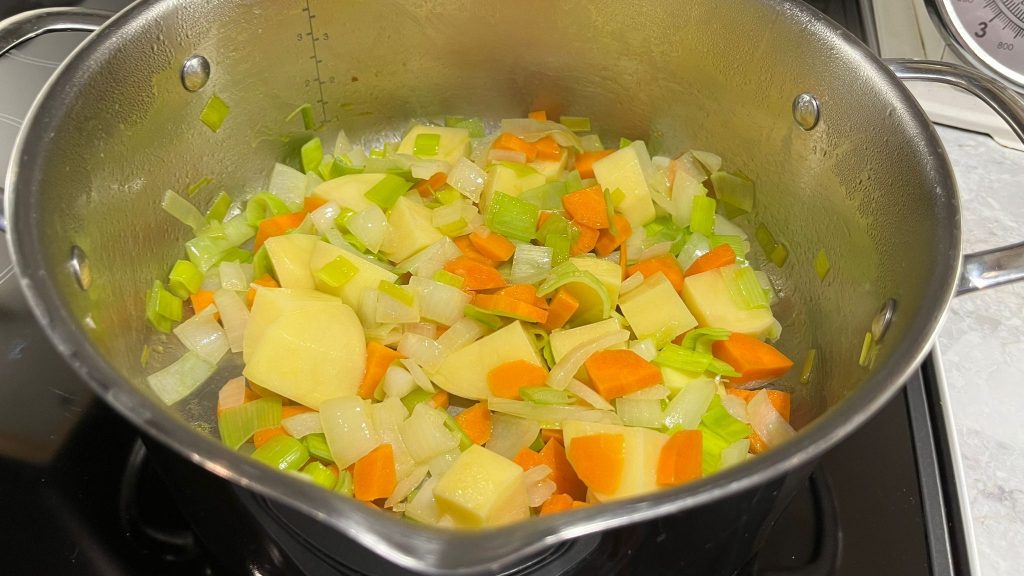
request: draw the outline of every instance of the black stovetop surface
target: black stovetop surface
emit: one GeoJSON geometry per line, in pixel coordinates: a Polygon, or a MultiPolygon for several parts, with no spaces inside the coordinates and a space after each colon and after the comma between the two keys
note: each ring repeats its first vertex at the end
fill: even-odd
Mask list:
{"type": "MultiPolygon", "coordinates": [[[[0,249],[0,518],[1,573],[12,575],[171,575],[256,573],[224,562],[222,549],[211,550],[173,503],[162,478],[147,461],[137,431],[96,397],[69,369],[34,322],[12,276],[6,249],[0,249]]],[[[930,357],[908,381],[906,388],[863,428],[828,453],[776,522],[759,554],[735,572],[738,576],[895,575],[969,575],[964,532],[945,421],[938,398],[936,369],[930,357]]],[[[518,574],[668,574],[680,544],[673,537],[673,516],[582,540],[552,555],[553,560],[518,574]]],[[[0,156],[5,153],[32,98],[31,86],[40,86],[59,60],[82,35],[38,41],[0,64],[0,156]]],[[[309,574],[361,574],[350,567],[334,566],[311,553],[286,530],[267,534],[309,574]]],[[[864,18],[856,0],[814,0],[810,3],[864,38],[864,18]]],[[[243,497],[247,505],[266,517],[273,509],[259,498],[243,497]]],[[[85,4],[116,8],[122,0],[91,0],[85,4]]],[[[17,12],[15,4],[4,2],[0,15],[17,12]]],[[[351,552],[352,558],[364,553],[356,547],[351,552]]]]}

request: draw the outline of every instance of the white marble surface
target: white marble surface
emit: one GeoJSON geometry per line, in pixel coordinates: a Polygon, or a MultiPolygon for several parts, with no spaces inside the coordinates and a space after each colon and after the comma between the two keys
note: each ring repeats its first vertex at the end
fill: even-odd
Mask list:
{"type": "MultiPolygon", "coordinates": [[[[983,576],[1020,575],[1024,561],[1024,452],[1024,282],[959,297],[953,303],[939,337],[954,423],[959,440],[966,487],[977,548],[976,567],[983,576]]],[[[1024,240],[1024,152],[1002,148],[986,136],[940,126],[939,131],[957,175],[961,198],[964,250],[978,251],[1024,240]]]]}

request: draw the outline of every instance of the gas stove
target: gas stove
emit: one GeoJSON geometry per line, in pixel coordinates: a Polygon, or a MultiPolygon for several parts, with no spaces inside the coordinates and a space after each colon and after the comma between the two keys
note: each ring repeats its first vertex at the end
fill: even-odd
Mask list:
{"type": "MultiPolygon", "coordinates": [[[[170,457],[94,396],[64,362],[37,325],[19,291],[6,248],[0,251],[0,472],[0,509],[5,510],[0,532],[6,574],[159,575],[225,574],[390,575],[406,573],[356,544],[332,538],[327,546],[317,522],[193,467],[183,476],[169,476],[155,466],[153,456],[170,457]],[[181,501],[183,484],[191,500],[181,501]]],[[[970,575],[969,546],[957,476],[955,452],[944,407],[941,363],[933,353],[907,381],[905,389],[863,428],[825,455],[791,501],[779,502],[758,532],[759,551],[751,557],[731,557],[701,564],[723,575],[970,575]]],[[[703,546],[685,517],[664,518],[563,543],[503,572],[508,575],[633,574],[640,575],[694,573],[679,553],[703,546]]],[[[84,34],[73,33],[39,38],[0,62],[0,157],[7,158],[22,119],[39,88],[84,34]]],[[[871,22],[857,1],[822,0],[809,2],[872,45],[871,22]]],[[[119,10],[125,3],[117,0],[86,1],[85,6],[119,10]]]]}

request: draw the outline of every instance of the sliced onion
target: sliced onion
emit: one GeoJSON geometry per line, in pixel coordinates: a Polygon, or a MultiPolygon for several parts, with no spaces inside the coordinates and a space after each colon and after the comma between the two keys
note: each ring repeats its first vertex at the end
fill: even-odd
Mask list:
{"type": "Polygon", "coordinates": [[[520,151],[492,148],[487,154],[487,159],[489,163],[508,162],[512,163],[525,164],[527,160],[525,153],[520,151]]]}
{"type": "Polygon", "coordinates": [[[219,271],[219,267],[210,267],[205,273],[202,285],[200,289],[204,291],[208,291],[213,292],[222,288],[219,271]]]}
{"type": "Polygon", "coordinates": [[[298,211],[303,205],[306,192],[306,175],[284,164],[276,163],[271,173],[267,189],[272,194],[280,199],[293,211],[298,211]]]}
{"type": "Polygon", "coordinates": [[[243,375],[230,380],[223,385],[218,394],[218,399],[217,408],[218,412],[245,404],[247,392],[246,381],[243,375]]]}
{"type": "Polygon", "coordinates": [[[553,249],[545,246],[536,246],[527,243],[523,243],[516,246],[511,269],[511,282],[515,284],[534,284],[546,278],[551,271],[553,258],[553,249]]]}
{"type": "Polygon", "coordinates": [[[397,350],[401,354],[407,359],[411,360],[420,366],[429,367],[428,369],[432,369],[440,364],[443,359],[441,355],[441,351],[436,341],[414,333],[406,333],[401,336],[397,350]]]}
{"type": "Polygon", "coordinates": [[[173,332],[186,347],[208,363],[217,364],[230,347],[226,333],[214,317],[216,310],[215,306],[208,306],[203,311],[175,327],[173,332]]]}
{"type": "Polygon", "coordinates": [[[643,273],[638,271],[633,274],[623,281],[620,286],[620,291],[619,293],[620,297],[640,286],[644,282],[644,277],[643,273]]]}
{"type": "Polygon", "coordinates": [[[243,348],[244,333],[249,319],[249,310],[237,292],[221,289],[214,293],[214,300],[232,352],[241,352],[243,348]]]}
{"type": "Polygon", "coordinates": [[[472,296],[454,287],[419,276],[412,276],[409,281],[409,287],[416,295],[422,317],[449,326],[456,324],[464,316],[463,312],[466,305],[470,303],[472,296]]]}
{"type": "Polygon", "coordinates": [[[252,264],[244,264],[237,262],[221,262],[218,268],[221,282],[221,288],[228,290],[244,292],[248,290],[252,281],[252,272],[253,268],[252,264]]]}
{"type": "Polygon", "coordinates": [[[467,318],[462,318],[450,326],[448,330],[437,339],[436,342],[440,349],[441,356],[445,357],[476,341],[489,331],[480,323],[467,318]]]}
{"type": "Polygon", "coordinates": [[[455,188],[474,203],[479,202],[481,193],[484,187],[486,179],[486,173],[475,164],[464,158],[460,158],[453,166],[447,177],[447,183],[455,188]]]}
{"type": "Polygon", "coordinates": [[[386,216],[379,206],[373,204],[350,216],[346,222],[349,231],[373,253],[378,253],[388,231],[388,225],[386,216]]]}
{"type": "Polygon", "coordinates": [[[471,145],[470,160],[479,167],[484,168],[487,162],[487,155],[497,137],[497,134],[493,134],[480,138],[475,138],[471,140],[471,145]]]}
{"type": "Polygon", "coordinates": [[[773,406],[766,391],[762,389],[752,397],[747,406],[748,417],[750,425],[764,441],[768,447],[775,447],[787,441],[795,435],[795,431],[792,427],[773,406]]]}
{"type": "Polygon", "coordinates": [[[394,490],[385,502],[384,507],[389,508],[396,509],[397,505],[416,489],[423,481],[426,477],[429,471],[429,467],[425,465],[415,466],[407,476],[397,483],[394,490]]]}
{"type": "Polygon", "coordinates": [[[590,356],[613,345],[626,341],[629,337],[629,331],[620,329],[590,341],[581,343],[569,351],[554,366],[548,376],[547,383],[550,387],[561,390],[565,389],[573,377],[579,370],[590,356]]]}
{"type": "Polygon", "coordinates": [[[540,431],[540,425],[535,421],[495,412],[492,416],[492,434],[485,447],[490,450],[509,459],[513,459],[522,449],[530,446],[536,439],[540,431]]]}
{"type": "Polygon", "coordinates": [[[661,428],[664,422],[661,405],[661,400],[648,398],[638,399],[621,397],[616,399],[616,412],[622,420],[624,425],[651,428],[661,428]]]}
{"type": "Polygon", "coordinates": [[[641,254],[639,258],[641,260],[658,257],[669,253],[673,242],[662,242],[653,245],[645,249],[641,254]]]}
{"type": "Polygon", "coordinates": [[[329,230],[337,231],[335,221],[341,213],[341,208],[335,201],[328,201],[310,213],[310,218],[318,232],[322,235],[326,235],[329,230]]]}
{"type": "Polygon", "coordinates": [[[714,231],[716,235],[724,235],[739,236],[744,240],[748,239],[747,233],[740,227],[727,218],[719,214],[715,214],[715,222],[714,231]]]}
{"type": "Polygon", "coordinates": [[[720,394],[720,398],[726,411],[735,418],[743,422],[749,422],[747,404],[742,398],[729,394],[720,394]]]}
{"type": "Polygon", "coordinates": [[[431,339],[436,339],[438,326],[436,324],[419,322],[420,323],[409,323],[401,325],[403,333],[410,333],[419,335],[431,339]]]}
{"type": "Polygon", "coordinates": [[[595,152],[604,150],[604,146],[598,135],[594,134],[591,134],[580,137],[580,152],[595,152]]]}
{"type": "Polygon", "coordinates": [[[649,362],[653,361],[658,352],[655,344],[649,337],[638,341],[631,342],[627,348],[643,358],[645,360],[649,362]]]}
{"type": "Polygon", "coordinates": [[[432,278],[436,272],[442,269],[447,262],[461,255],[461,252],[450,238],[445,237],[398,264],[395,268],[395,273],[400,274],[411,272],[417,276],[432,278]]]}
{"type": "Polygon", "coordinates": [[[545,427],[559,428],[564,420],[621,424],[621,420],[612,412],[605,410],[593,410],[580,406],[539,405],[524,401],[496,398],[488,399],[488,408],[495,412],[506,414],[535,421],[545,427]]]}
{"type": "Polygon", "coordinates": [[[458,441],[444,425],[445,417],[443,413],[422,403],[413,410],[413,414],[399,426],[400,433],[409,453],[417,463],[426,463],[438,455],[453,449],[457,449],[458,441]]]}
{"type": "Polygon", "coordinates": [[[577,379],[573,378],[567,386],[567,390],[597,409],[602,410],[614,410],[614,406],[607,401],[599,394],[591,388],[577,379]]]}
{"type": "Polygon", "coordinates": [[[699,233],[693,233],[688,239],[677,256],[677,260],[684,270],[688,269],[697,258],[710,251],[710,242],[706,237],[699,233]]]}
{"type": "Polygon", "coordinates": [[[420,489],[406,507],[405,514],[408,518],[426,524],[431,525],[438,524],[440,517],[440,512],[437,506],[433,491],[440,478],[433,476],[425,481],[420,489]]]}
{"type": "Polygon", "coordinates": [[[391,365],[385,373],[382,384],[385,395],[389,398],[393,397],[400,398],[404,397],[415,389],[417,385],[411,373],[402,367],[391,365]]]}
{"type": "Polygon", "coordinates": [[[432,458],[428,464],[429,470],[431,475],[440,477],[450,469],[458,458],[461,453],[457,447],[432,458]]]}
{"type": "Polygon", "coordinates": [[[377,291],[377,301],[374,320],[378,323],[385,324],[415,323],[420,321],[420,313],[418,303],[414,298],[411,306],[400,301],[383,292],[377,291]]]}
{"type": "Polygon", "coordinates": [[[660,384],[656,384],[621,397],[624,398],[649,400],[651,399],[662,400],[666,399],[670,395],[670,391],[667,387],[660,384]]]}
{"type": "Polygon", "coordinates": [[[530,507],[539,507],[553,495],[557,488],[556,483],[550,480],[544,480],[538,483],[527,484],[527,499],[530,507]]]}
{"type": "Polygon", "coordinates": [[[306,181],[305,196],[310,196],[318,186],[324,182],[323,178],[317,173],[313,171],[306,173],[306,181]]]}
{"type": "Polygon", "coordinates": [[[565,126],[559,123],[546,120],[542,121],[525,118],[514,118],[501,120],[501,131],[510,133],[532,142],[550,135],[560,146],[581,149],[580,137],[565,126]]]}
{"type": "Polygon", "coordinates": [[[416,362],[409,359],[401,359],[400,362],[410,373],[413,377],[416,384],[425,391],[430,392],[435,392],[434,386],[421,367],[416,362]]]}
{"type": "Polygon", "coordinates": [[[301,438],[309,434],[318,433],[323,433],[323,428],[319,412],[305,412],[282,420],[281,425],[288,434],[295,438],[301,438]]]}
{"type": "Polygon", "coordinates": [[[173,363],[148,377],[147,381],[159,398],[169,405],[176,403],[187,396],[215,372],[215,365],[205,361],[194,352],[189,351],[173,363]]]}
{"type": "Polygon", "coordinates": [[[707,378],[698,378],[690,381],[679,391],[669,404],[664,413],[666,427],[680,426],[685,429],[696,429],[712,401],[714,396],[717,392],[715,382],[707,378]]]}

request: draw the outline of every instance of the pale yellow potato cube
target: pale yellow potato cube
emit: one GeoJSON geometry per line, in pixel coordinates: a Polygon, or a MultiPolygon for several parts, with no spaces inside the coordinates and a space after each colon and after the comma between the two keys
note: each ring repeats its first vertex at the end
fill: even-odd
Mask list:
{"type": "Polygon", "coordinates": [[[399,145],[398,153],[403,154],[414,155],[416,137],[421,134],[436,134],[440,136],[437,153],[432,155],[416,155],[420,158],[431,160],[443,160],[453,165],[458,159],[467,155],[469,151],[470,141],[469,131],[463,128],[441,127],[436,126],[416,125],[405,136],[399,145]]]}
{"type": "Polygon", "coordinates": [[[538,365],[543,366],[531,339],[524,330],[521,323],[516,321],[501,329],[474,342],[448,356],[431,376],[435,384],[454,395],[470,399],[485,399],[492,396],[487,379],[488,373],[494,368],[507,362],[522,360],[538,365]]]}
{"type": "Polygon", "coordinates": [[[317,290],[339,297],[347,304],[354,308],[359,307],[361,295],[366,291],[376,289],[382,280],[392,284],[398,277],[393,273],[362,258],[326,242],[319,241],[314,247],[310,260],[310,270],[313,275],[317,290]],[[344,259],[358,269],[358,273],[350,280],[339,288],[330,287],[315,277],[316,273],[326,265],[339,257],[344,259]]]}
{"type": "Polygon", "coordinates": [[[602,188],[613,191],[618,188],[624,195],[617,208],[635,229],[655,219],[655,212],[646,175],[653,170],[648,152],[643,141],[635,141],[629,145],[594,163],[593,168],[595,177],[602,188]]]}
{"type": "MultiPolygon", "coordinates": [[[[559,329],[550,333],[551,352],[556,362],[561,360],[566,354],[578,345],[589,342],[621,330],[619,322],[615,317],[570,329],[559,329]]],[[[617,344],[608,348],[613,349],[623,349],[626,344],[617,344]]]]}
{"type": "Polygon", "coordinates": [[[335,202],[340,206],[358,212],[370,206],[372,202],[365,198],[365,193],[382,181],[386,175],[382,173],[367,173],[363,174],[354,174],[346,175],[326,181],[315,188],[312,196],[335,202]]]}
{"type": "Polygon", "coordinates": [[[774,324],[774,318],[770,308],[748,309],[741,307],[732,296],[725,278],[735,273],[736,265],[730,265],[687,277],[684,282],[682,296],[688,308],[694,315],[700,326],[720,328],[762,339],[769,334],[774,324]]]}
{"type": "Polygon", "coordinates": [[[572,463],[572,440],[577,437],[598,434],[623,434],[625,442],[623,473],[618,490],[608,494],[596,493],[592,489],[589,494],[598,501],[607,501],[650,493],[658,490],[657,477],[657,466],[661,450],[668,439],[667,435],[651,429],[610,424],[566,420],[562,424],[562,432],[570,463],[572,463]]]}
{"type": "Polygon", "coordinates": [[[286,234],[269,238],[264,243],[271,261],[280,286],[286,288],[314,289],[315,285],[310,269],[310,259],[315,245],[320,241],[317,236],[302,234],[286,234]]]}
{"type": "Polygon", "coordinates": [[[433,490],[439,513],[449,515],[458,527],[484,527],[497,526],[528,518],[529,510],[522,468],[510,460],[478,445],[473,445],[459,456],[450,469],[442,476],[433,490]]]}
{"type": "Polygon", "coordinates": [[[657,342],[667,342],[698,325],[696,320],[664,274],[659,272],[650,278],[646,278],[640,286],[624,295],[619,303],[620,309],[638,339],[652,338],[657,342]]]}
{"type": "Polygon", "coordinates": [[[391,210],[388,217],[388,231],[380,251],[385,257],[394,262],[401,261],[441,239],[443,235],[432,225],[432,215],[430,209],[416,202],[405,197],[400,197],[391,210]]]}

